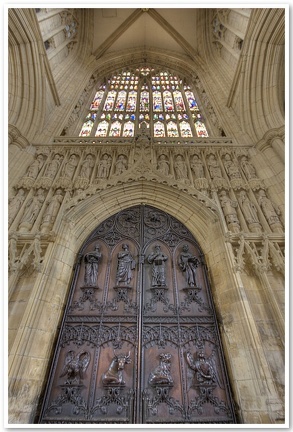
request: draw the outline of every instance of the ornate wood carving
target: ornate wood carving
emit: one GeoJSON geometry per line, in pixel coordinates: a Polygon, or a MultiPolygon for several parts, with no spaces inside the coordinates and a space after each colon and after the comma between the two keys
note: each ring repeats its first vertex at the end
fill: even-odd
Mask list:
{"type": "Polygon", "coordinates": [[[68,304],[59,338],[39,423],[75,423],[142,424],[187,423],[236,423],[211,296],[204,258],[196,241],[188,230],[177,220],[165,213],[154,208],[142,205],[122,211],[107,220],[94,231],[81,250],[78,258],[68,304]]]}

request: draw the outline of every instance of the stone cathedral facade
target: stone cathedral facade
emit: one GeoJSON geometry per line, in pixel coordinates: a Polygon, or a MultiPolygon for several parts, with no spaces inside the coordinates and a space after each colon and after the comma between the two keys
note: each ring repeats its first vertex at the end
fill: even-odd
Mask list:
{"type": "Polygon", "coordinates": [[[64,423],[126,423],[135,424],[198,423],[285,424],[285,409],[285,12],[284,8],[236,9],[48,9],[12,8],[8,10],[9,193],[8,214],[8,260],[9,424],[64,423]]]}

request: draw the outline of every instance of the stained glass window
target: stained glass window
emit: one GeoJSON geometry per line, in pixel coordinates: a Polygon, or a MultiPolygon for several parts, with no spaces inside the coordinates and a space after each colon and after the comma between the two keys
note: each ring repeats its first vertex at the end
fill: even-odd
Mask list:
{"type": "Polygon", "coordinates": [[[141,67],[131,70],[118,72],[109,77],[96,91],[94,95],[79,135],[84,137],[94,135],[100,137],[134,137],[144,125],[154,137],[179,137],[183,138],[198,137],[208,137],[205,121],[199,109],[193,89],[180,77],[166,70],[158,71],[150,67],[141,67]]]}
{"type": "Polygon", "coordinates": [[[91,110],[98,110],[100,106],[104,93],[104,90],[99,90],[96,94],[92,103],[90,107],[91,110]]]}
{"type": "Polygon", "coordinates": [[[111,124],[111,126],[109,134],[110,137],[118,137],[120,136],[121,128],[121,123],[119,121],[115,121],[115,122],[111,124]]]}

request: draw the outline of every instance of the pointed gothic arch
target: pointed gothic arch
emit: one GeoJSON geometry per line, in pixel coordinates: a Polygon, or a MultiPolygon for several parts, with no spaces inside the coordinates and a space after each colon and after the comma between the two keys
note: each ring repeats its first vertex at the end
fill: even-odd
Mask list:
{"type": "Polygon", "coordinates": [[[77,256],[74,274],[44,400],[40,423],[128,423],[132,424],[189,423],[235,423],[236,419],[213,304],[205,259],[198,243],[184,225],[167,213],[147,205],[140,205],[124,209],[107,219],[94,230],[84,243],[77,256]]]}

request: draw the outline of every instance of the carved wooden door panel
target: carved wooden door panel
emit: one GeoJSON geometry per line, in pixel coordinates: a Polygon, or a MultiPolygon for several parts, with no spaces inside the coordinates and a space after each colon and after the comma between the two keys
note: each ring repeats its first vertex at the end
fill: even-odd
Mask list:
{"type": "Polygon", "coordinates": [[[149,206],[142,205],[125,210],[108,219],[97,228],[83,247],[77,260],[69,299],[58,341],[39,423],[109,423],[152,424],[181,423],[236,423],[209,285],[204,257],[194,237],[179,221],[167,214],[149,206]]]}

